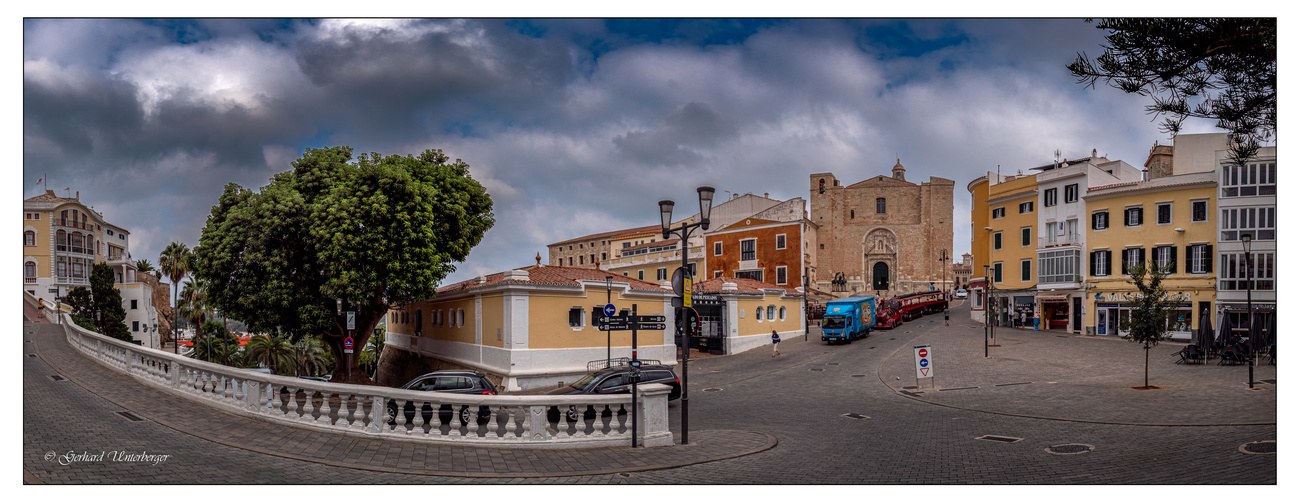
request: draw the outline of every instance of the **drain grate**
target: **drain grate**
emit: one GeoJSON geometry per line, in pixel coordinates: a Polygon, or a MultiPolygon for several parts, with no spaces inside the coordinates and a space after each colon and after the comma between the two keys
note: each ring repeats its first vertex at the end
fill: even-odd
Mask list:
{"type": "Polygon", "coordinates": [[[923,393],[919,392],[914,392],[916,393],[906,390],[900,390],[899,392],[906,395],[914,397],[921,397],[923,393]]]}
{"type": "Polygon", "coordinates": [[[1093,450],[1094,446],[1086,444],[1072,443],[1055,445],[1045,448],[1046,452],[1059,455],[1075,455],[1089,452],[1093,450]]]}
{"type": "Polygon", "coordinates": [[[144,421],[144,419],[128,411],[115,412],[115,413],[132,422],[137,422],[144,421]]]}
{"type": "Polygon", "coordinates": [[[724,389],[715,387],[710,387],[712,388],[706,388],[701,391],[705,392],[720,392],[724,389]]]}
{"type": "Polygon", "coordinates": [[[841,416],[853,419],[861,420],[866,419],[870,419],[871,417],[855,413],[846,413],[841,416]]]}
{"type": "Polygon", "coordinates": [[[65,378],[59,375],[52,375],[50,376],[53,380],[58,381],[62,381],[66,380],[65,378]]]}
{"type": "Polygon", "coordinates": [[[821,372],[825,370],[824,368],[810,368],[809,372],[810,371],[817,372],[821,372]]]}
{"type": "Polygon", "coordinates": [[[1266,441],[1261,441],[1246,443],[1240,446],[1239,449],[1242,453],[1251,454],[1276,454],[1276,441],[1272,440],[1268,440],[1266,441]]]}
{"type": "Polygon", "coordinates": [[[850,376],[854,378],[862,378],[867,376],[864,374],[854,374],[850,376]]]}
{"type": "Polygon", "coordinates": [[[36,357],[36,354],[27,354],[28,357],[36,357]]]}
{"type": "Polygon", "coordinates": [[[982,440],[1006,443],[1013,443],[1021,441],[1024,438],[1003,436],[991,435],[983,435],[974,439],[978,440],[982,440]]]}

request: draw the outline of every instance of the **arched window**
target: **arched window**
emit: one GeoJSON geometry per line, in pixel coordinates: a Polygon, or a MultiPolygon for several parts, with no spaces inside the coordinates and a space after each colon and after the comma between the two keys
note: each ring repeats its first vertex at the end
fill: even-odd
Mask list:
{"type": "Polygon", "coordinates": [[[825,179],[820,179],[819,182],[819,194],[824,194],[825,192],[825,179]]]}
{"type": "Polygon", "coordinates": [[[24,275],[26,278],[30,278],[34,279],[36,276],[36,262],[26,262],[25,265],[24,275]]]}
{"type": "Polygon", "coordinates": [[[36,246],[35,240],[36,236],[34,231],[24,231],[24,246],[36,246]]]}
{"type": "Polygon", "coordinates": [[[457,327],[464,327],[464,309],[457,309],[457,327]]]}

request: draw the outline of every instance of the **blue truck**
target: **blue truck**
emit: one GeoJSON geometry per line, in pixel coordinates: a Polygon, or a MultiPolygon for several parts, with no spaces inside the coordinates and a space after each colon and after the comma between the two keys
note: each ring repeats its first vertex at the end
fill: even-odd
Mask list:
{"type": "Polygon", "coordinates": [[[822,339],[829,344],[833,341],[851,343],[854,339],[867,336],[874,325],[876,312],[875,297],[849,297],[828,302],[822,320],[822,339]]]}

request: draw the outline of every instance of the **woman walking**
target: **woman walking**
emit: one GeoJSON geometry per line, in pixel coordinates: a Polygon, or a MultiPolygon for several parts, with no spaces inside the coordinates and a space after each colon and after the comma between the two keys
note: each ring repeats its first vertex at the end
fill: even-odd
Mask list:
{"type": "Polygon", "coordinates": [[[949,309],[946,305],[945,308],[943,312],[945,321],[945,326],[949,326],[949,309]]]}
{"type": "Polygon", "coordinates": [[[781,340],[779,334],[774,330],[772,330],[772,339],[773,351],[772,358],[781,354],[779,351],[778,345],[781,340]]]}

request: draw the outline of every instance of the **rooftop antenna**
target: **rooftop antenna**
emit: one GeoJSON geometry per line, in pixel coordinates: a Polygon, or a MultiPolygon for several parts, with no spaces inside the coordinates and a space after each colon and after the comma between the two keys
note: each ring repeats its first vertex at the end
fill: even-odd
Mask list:
{"type": "Polygon", "coordinates": [[[1054,156],[1057,164],[1058,163],[1059,164],[1061,160],[1061,156],[1062,154],[1059,148],[1054,151],[1054,156]]]}

